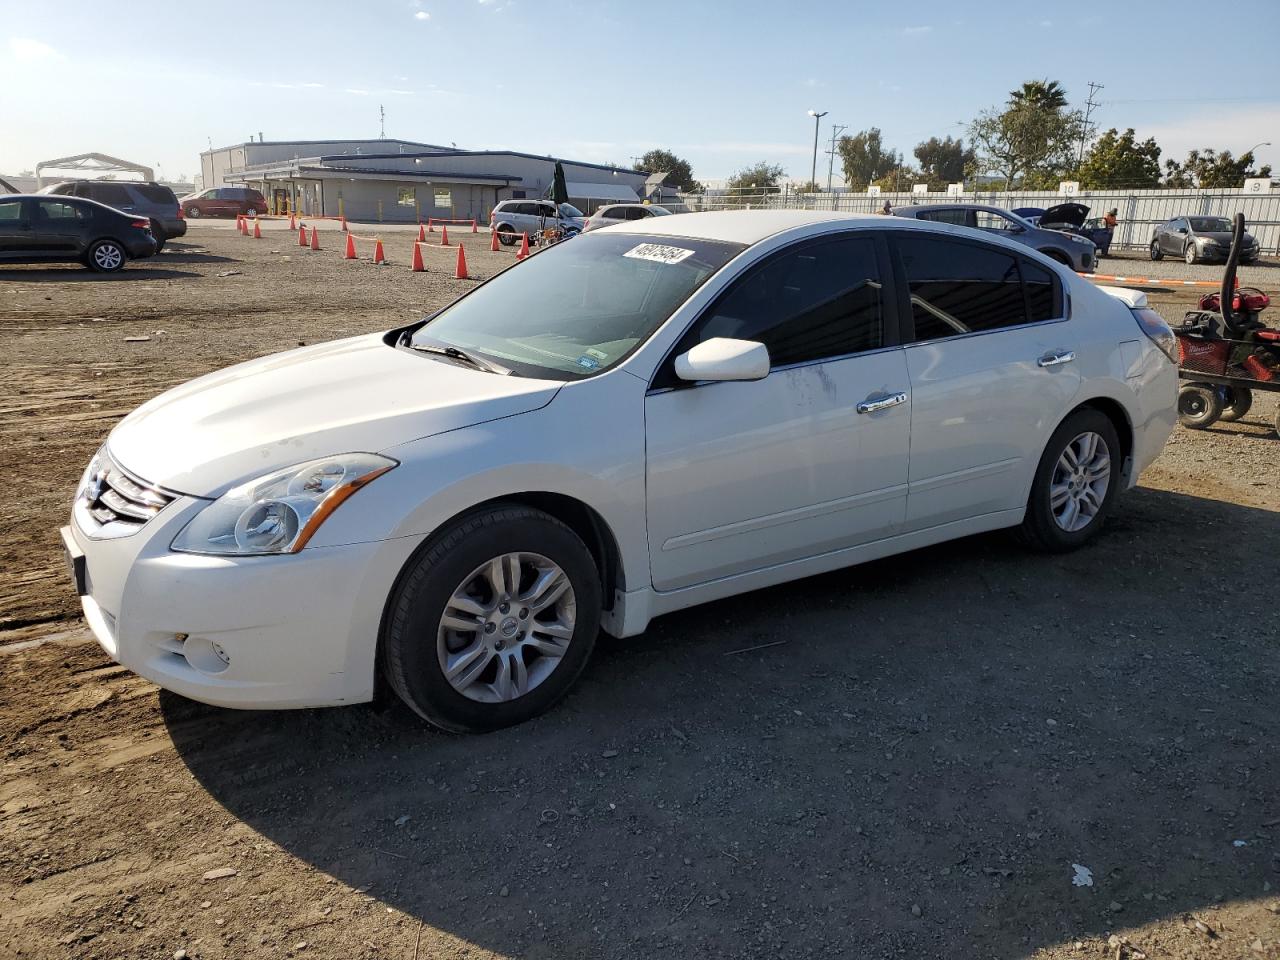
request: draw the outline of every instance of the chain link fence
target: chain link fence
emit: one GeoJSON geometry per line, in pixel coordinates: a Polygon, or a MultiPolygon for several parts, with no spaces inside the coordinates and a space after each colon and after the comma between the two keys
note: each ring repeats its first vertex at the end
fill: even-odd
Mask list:
{"type": "Polygon", "coordinates": [[[900,193],[867,194],[843,192],[800,194],[788,190],[772,193],[749,189],[682,196],[682,202],[692,211],[748,209],[807,209],[856,213],[877,213],[887,200],[893,207],[931,203],[975,203],[1010,209],[1025,207],[1047,208],[1070,200],[1090,207],[1090,216],[1099,217],[1115,207],[1118,220],[1112,248],[1146,249],[1150,244],[1157,225],[1179,216],[1230,216],[1243,211],[1249,232],[1257,238],[1264,253],[1280,254],[1280,192],[1246,194],[1240,189],[1097,191],[1066,198],[1053,191],[998,191],[949,195],[940,191],[924,194],[900,193]]]}

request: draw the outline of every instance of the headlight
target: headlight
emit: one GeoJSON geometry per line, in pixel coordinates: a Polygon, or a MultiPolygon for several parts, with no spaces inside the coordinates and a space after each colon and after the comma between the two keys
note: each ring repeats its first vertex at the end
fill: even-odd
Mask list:
{"type": "Polygon", "coordinates": [[[1074,242],[1082,244],[1093,245],[1093,241],[1087,238],[1069,234],[1068,239],[1074,242]]]}
{"type": "Polygon", "coordinates": [[[90,483],[96,479],[102,471],[105,445],[97,450],[89,462],[76,489],[75,500],[79,500],[85,493],[90,483]]]}
{"type": "Polygon", "coordinates": [[[296,553],[302,549],[326,518],[349,496],[399,463],[375,454],[353,453],[315,460],[270,473],[232,489],[199,512],[176,537],[170,547],[175,551],[219,555],[258,555],[296,553]]]}

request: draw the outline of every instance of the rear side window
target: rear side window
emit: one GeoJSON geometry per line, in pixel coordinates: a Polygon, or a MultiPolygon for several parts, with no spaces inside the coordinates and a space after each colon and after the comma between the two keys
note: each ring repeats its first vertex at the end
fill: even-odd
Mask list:
{"type": "Polygon", "coordinates": [[[611,219],[625,219],[625,209],[620,207],[615,207],[611,208],[605,208],[601,214],[602,218],[611,219]]]}
{"type": "Polygon", "coordinates": [[[1019,264],[1026,296],[1029,322],[1037,322],[1055,319],[1064,315],[1058,305],[1058,282],[1052,273],[1046,268],[1031,261],[1019,258],[1019,264]]]}
{"type": "MultiPolygon", "coordinates": [[[[948,238],[904,235],[896,237],[896,246],[907,279],[916,341],[922,341],[1010,327],[1029,322],[1018,257],[1002,250],[948,238]]],[[[1052,303],[1053,280],[1049,277],[1050,307],[1052,303]]]]}
{"type": "Polygon", "coordinates": [[[778,254],[750,271],[715,302],[685,337],[676,352],[680,354],[700,342],[718,337],[760,341],[768,348],[772,367],[817,361],[877,348],[884,344],[882,293],[875,241],[867,236],[814,241],[778,254]]]}
{"type": "Polygon", "coordinates": [[[117,207],[131,203],[127,188],[121,184],[103,183],[94,183],[91,188],[89,195],[95,200],[107,205],[117,207]]]}
{"type": "Polygon", "coordinates": [[[171,204],[176,204],[177,199],[171,188],[152,184],[143,184],[135,187],[138,192],[148,200],[154,203],[171,204]]]}
{"type": "Polygon", "coordinates": [[[80,207],[66,202],[46,200],[37,201],[39,209],[39,218],[43,220],[49,220],[62,221],[86,219],[85,214],[80,207]]]}
{"type": "Polygon", "coordinates": [[[947,223],[962,226],[969,225],[970,210],[947,210],[929,211],[919,214],[917,218],[933,222],[947,223]]]}

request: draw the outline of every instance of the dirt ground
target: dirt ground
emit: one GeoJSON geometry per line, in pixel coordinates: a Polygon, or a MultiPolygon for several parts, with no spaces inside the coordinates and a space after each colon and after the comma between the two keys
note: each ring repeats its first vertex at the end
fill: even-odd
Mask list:
{"type": "MultiPolygon", "coordinates": [[[[1197,433],[1180,430],[1092,547],[1064,557],[1028,556],[1001,535],[976,537],[668,616],[638,639],[603,642],[576,691],[546,718],[482,738],[438,735],[395,706],[270,714],[223,711],[173,697],[112,664],[85,633],[55,538],[80,470],[116,419],[163,388],[243,358],[408,321],[438,307],[469,284],[451,278],[452,252],[429,250],[427,274],[408,272],[409,235],[384,230],[391,267],[342,260],[336,229],[314,254],[277,229],[258,242],[204,223],[154,261],[107,279],[71,267],[0,270],[0,466],[6,479],[0,531],[0,958],[257,958],[619,957],[1280,958],[1280,653],[1273,584],[1280,547],[1280,442],[1271,428],[1276,403],[1262,395],[1245,421],[1197,433]]],[[[486,237],[463,236],[472,272],[485,277],[512,261],[512,252],[489,254],[486,237]]],[[[1150,291],[1156,306],[1175,317],[1192,294],[1150,291]]]]}

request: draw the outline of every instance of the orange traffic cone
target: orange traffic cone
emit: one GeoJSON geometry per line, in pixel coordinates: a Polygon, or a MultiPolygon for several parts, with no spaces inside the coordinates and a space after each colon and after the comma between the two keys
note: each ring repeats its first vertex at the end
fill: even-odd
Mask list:
{"type": "Polygon", "coordinates": [[[259,220],[255,217],[254,221],[253,238],[257,239],[261,239],[262,237],[259,220]]]}
{"type": "Polygon", "coordinates": [[[530,255],[528,233],[524,232],[522,235],[522,240],[520,248],[516,256],[516,260],[522,260],[530,255]]]}
{"type": "Polygon", "coordinates": [[[308,245],[306,229],[305,225],[298,226],[298,245],[301,247],[305,247],[308,245]]]}
{"type": "Polygon", "coordinates": [[[459,243],[455,272],[455,279],[469,279],[463,243],[459,243]]]}
{"type": "Polygon", "coordinates": [[[425,225],[420,222],[419,229],[418,242],[426,242],[426,234],[425,225]]]}
{"type": "Polygon", "coordinates": [[[411,272],[425,272],[425,267],[421,251],[420,242],[413,243],[413,251],[411,267],[411,272]]]}
{"type": "Polygon", "coordinates": [[[321,248],[319,241],[317,228],[313,225],[311,229],[310,244],[310,249],[314,251],[319,251],[321,248]]]}
{"type": "Polygon", "coordinates": [[[499,238],[497,230],[491,230],[491,251],[496,253],[499,249],[499,238]]]}
{"type": "Polygon", "coordinates": [[[427,233],[434,233],[433,218],[429,218],[427,222],[427,233]]]}
{"type": "Polygon", "coordinates": [[[472,233],[478,233],[477,221],[473,218],[471,222],[472,229],[472,233]]]}
{"type": "Polygon", "coordinates": [[[441,246],[448,246],[450,245],[448,237],[447,224],[442,227],[442,233],[441,246]]]}
{"type": "Polygon", "coordinates": [[[344,214],[340,216],[341,224],[341,229],[344,233],[348,231],[348,226],[347,221],[344,214]]]}
{"type": "Polygon", "coordinates": [[[356,247],[353,234],[348,233],[346,240],[345,259],[352,260],[357,258],[356,247]]]}
{"type": "Polygon", "coordinates": [[[373,262],[376,264],[382,264],[386,262],[385,259],[382,241],[378,238],[375,242],[375,246],[373,262]]]}
{"type": "Polygon", "coordinates": [[[243,215],[237,215],[236,227],[237,231],[243,235],[246,233],[246,221],[243,215]]]}

